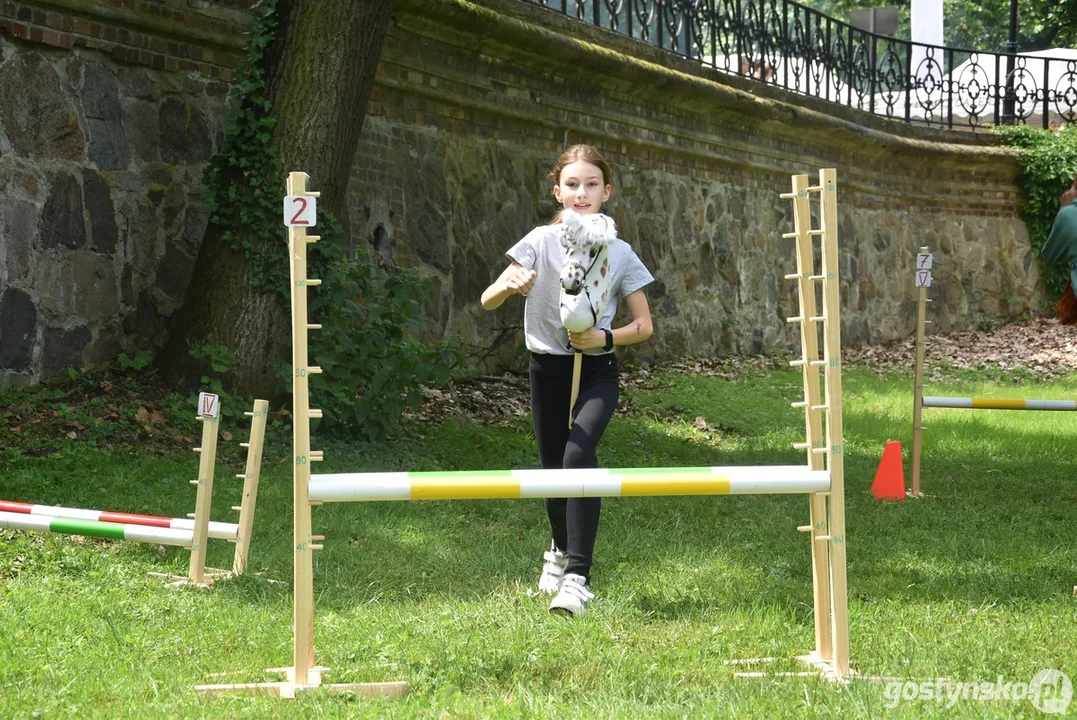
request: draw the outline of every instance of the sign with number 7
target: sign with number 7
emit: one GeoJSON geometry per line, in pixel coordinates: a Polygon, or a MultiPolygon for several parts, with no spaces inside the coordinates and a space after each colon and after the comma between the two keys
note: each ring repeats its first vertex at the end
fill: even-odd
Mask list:
{"type": "Polygon", "coordinates": [[[309,195],[289,196],[284,197],[283,218],[285,226],[314,227],[316,223],[316,197],[309,195]]]}

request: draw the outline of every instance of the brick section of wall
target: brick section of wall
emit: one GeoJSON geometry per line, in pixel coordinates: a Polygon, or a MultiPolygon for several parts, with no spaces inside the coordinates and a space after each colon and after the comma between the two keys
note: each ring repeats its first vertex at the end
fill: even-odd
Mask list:
{"type": "Polygon", "coordinates": [[[11,0],[0,0],[0,31],[20,40],[66,49],[81,47],[103,51],[115,61],[172,72],[196,72],[206,77],[228,82],[234,78],[234,68],[243,51],[247,15],[242,2],[207,3],[205,12],[195,12],[186,5],[158,0],[102,0],[74,3],[67,1],[16,2],[11,0]]]}
{"type": "Polygon", "coordinates": [[[404,0],[383,56],[369,114],[408,125],[430,127],[454,135],[475,135],[520,146],[523,151],[553,152],[572,140],[598,142],[612,162],[710,180],[733,181],[748,187],[772,188],[774,181],[797,167],[838,166],[844,168],[844,188],[857,194],[857,207],[1017,217],[1016,154],[1001,147],[991,135],[920,128],[768,87],[767,95],[784,94],[781,100],[752,95],[763,84],[706,69],[695,62],[517,0],[438,0],[425,6],[416,0],[404,0]],[[553,32],[536,40],[550,43],[545,53],[494,34],[484,37],[481,52],[445,40],[443,23],[463,17],[469,6],[493,10],[553,32]]]}

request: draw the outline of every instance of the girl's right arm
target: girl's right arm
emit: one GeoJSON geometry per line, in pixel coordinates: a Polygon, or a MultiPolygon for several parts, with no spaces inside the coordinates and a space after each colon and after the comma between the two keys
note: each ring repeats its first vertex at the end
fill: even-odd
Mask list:
{"type": "Polygon", "coordinates": [[[536,273],[532,270],[527,270],[514,260],[489,287],[482,293],[481,302],[484,310],[493,310],[501,306],[506,299],[512,295],[517,294],[526,296],[534,284],[536,273]]]}

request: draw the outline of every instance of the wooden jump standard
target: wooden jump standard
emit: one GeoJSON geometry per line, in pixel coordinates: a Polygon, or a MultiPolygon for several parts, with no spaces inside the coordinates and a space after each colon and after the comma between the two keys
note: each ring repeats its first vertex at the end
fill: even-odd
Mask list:
{"type": "MultiPolygon", "coordinates": [[[[807,452],[806,466],[429,472],[311,474],[311,463],[323,460],[323,452],[310,449],[310,420],[323,414],[309,406],[309,376],[322,370],[309,364],[307,332],[321,327],[308,321],[307,289],[322,282],[307,276],[307,245],[320,239],[306,234],[316,221],[313,212],[318,194],[306,190],[307,174],[296,172],[288,174],[285,222],[289,227],[293,345],[294,477],[294,635],[292,667],[270,670],[286,674],[284,681],[197,686],[204,693],[251,692],[294,698],[297,692],[319,688],[368,696],[400,697],[406,690],[406,682],[322,684],[323,668],[314,663],[313,552],[325,537],[311,533],[311,507],[325,502],[458,499],[773,493],[809,493],[810,524],[797,528],[811,535],[816,635],[815,651],[798,659],[832,681],[850,678],[846,573],[841,404],[839,295],[837,267],[837,218],[835,170],[823,169],[818,186],[810,186],[806,174],[792,177],[792,192],[780,197],[793,200],[795,231],[782,236],[796,239],[797,273],[785,277],[797,282],[801,314],[789,320],[801,324],[802,359],[792,362],[803,370],[804,400],[793,405],[805,409],[806,441],[795,446],[807,452]],[[810,230],[810,194],[820,195],[821,230],[810,230]],[[813,236],[821,236],[821,272],[813,270],[813,236]],[[816,310],[816,288],[821,286],[822,309],[816,310]],[[822,325],[823,352],[820,358],[817,338],[822,325]],[[825,392],[820,392],[820,368],[825,392]]],[[[763,658],[738,663],[767,661],[763,658]]]]}
{"type": "Polygon", "coordinates": [[[926,247],[921,247],[917,254],[915,281],[918,292],[918,302],[914,375],[913,442],[911,464],[911,496],[923,497],[920,487],[922,447],[922,408],[981,409],[1044,411],[1077,411],[1077,400],[1051,400],[930,396],[923,395],[923,382],[926,348],[926,325],[930,323],[926,318],[926,306],[933,301],[926,296],[932,281],[933,253],[926,247]]]}
{"type": "Polygon", "coordinates": [[[216,580],[244,573],[248,561],[268,410],[267,400],[255,400],[253,410],[244,414],[252,418],[249,442],[240,445],[248,449],[245,473],[235,476],[244,480],[241,504],[231,508],[240,513],[238,524],[210,521],[219,415],[216,395],[201,393],[198,419],[202,424],[201,446],[193,449],[200,455],[198,479],[189,481],[198,487],[195,504],[196,510],[185,518],[172,518],[140,514],[43,505],[0,500],[0,528],[77,535],[184,547],[191,552],[188,574],[184,577],[163,573],[150,573],[176,583],[209,586],[216,580]],[[228,540],[236,545],[231,572],[206,568],[206,545],[209,538],[228,540]]]}

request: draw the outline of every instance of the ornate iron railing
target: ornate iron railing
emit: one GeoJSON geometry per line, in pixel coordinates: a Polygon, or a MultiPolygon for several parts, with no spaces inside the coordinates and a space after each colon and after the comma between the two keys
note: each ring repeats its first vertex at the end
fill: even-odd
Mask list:
{"type": "Polygon", "coordinates": [[[789,0],[525,0],[641,40],[715,68],[799,93],[895,119],[957,129],[974,129],[989,124],[1036,124],[1048,127],[1077,119],[1077,57],[1048,57],[1053,53],[1011,55],[921,44],[866,32],[789,0]]]}

